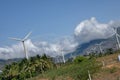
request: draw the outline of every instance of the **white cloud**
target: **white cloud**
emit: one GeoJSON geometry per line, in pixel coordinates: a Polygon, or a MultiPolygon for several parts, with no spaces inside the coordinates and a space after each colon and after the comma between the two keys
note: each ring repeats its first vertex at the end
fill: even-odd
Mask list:
{"type": "MultiPolygon", "coordinates": [[[[76,47],[78,44],[78,43],[74,41],[74,38],[71,38],[65,37],[58,40],[58,41],[53,43],[41,42],[35,42],[35,44],[38,48],[41,48],[41,51],[43,53],[47,53],[45,54],[53,56],[60,55],[61,55],[61,50],[64,54],[74,51],[76,47]]],[[[40,50],[40,49],[39,49],[39,50],[40,50]]]]}
{"type": "MultiPolygon", "coordinates": [[[[41,55],[44,53],[46,53],[48,55],[52,56],[61,55],[61,51],[65,54],[71,52],[75,50],[79,42],[79,44],[80,44],[88,42],[95,39],[101,39],[106,38],[112,35],[113,33],[113,28],[111,27],[119,26],[119,22],[111,21],[107,23],[99,23],[93,16],[91,19],[82,21],[75,29],[74,34],[74,36],[64,37],[63,37],[59,39],[56,42],[52,41],[55,43],[49,43],[45,41],[41,41],[33,42],[31,40],[27,40],[25,43],[26,46],[28,51],[28,56],[31,57],[29,56],[34,56],[38,54],[41,55]]],[[[23,52],[23,47],[22,43],[16,43],[18,44],[14,44],[10,46],[5,47],[1,47],[0,50],[0,59],[4,59],[17,58],[21,58],[25,57],[24,50],[23,52]]]]}
{"type": "Polygon", "coordinates": [[[93,16],[90,20],[86,20],[81,22],[75,29],[75,30],[74,34],[76,39],[81,43],[79,44],[84,43],[85,43],[95,39],[103,39],[107,38],[112,35],[114,31],[113,30],[112,26],[109,25],[111,25],[115,22],[111,21],[113,22],[109,21],[111,22],[104,24],[106,23],[99,23],[93,16]]]}
{"type": "MultiPolygon", "coordinates": [[[[19,44],[15,44],[11,46],[7,46],[2,48],[0,48],[0,59],[4,59],[17,58],[21,58],[25,57],[25,53],[24,52],[22,43],[17,43],[19,44]]],[[[25,43],[28,51],[31,51],[32,49],[33,52],[37,51],[38,48],[34,46],[32,42],[30,41],[32,40],[27,40],[25,43]]]]}
{"type": "MultiPolygon", "coordinates": [[[[72,41],[74,40],[70,40],[66,38],[62,39],[62,42],[60,39],[58,42],[54,43],[50,43],[43,41],[36,42],[32,43],[32,41],[30,39],[26,41],[25,42],[25,43],[28,53],[29,58],[30,56],[34,56],[38,54],[41,55],[45,53],[50,56],[54,56],[52,57],[59,55],[61,55],[61,50],[62,48],[62,52],[65,54],[74,50],[76,45],[78,44],[76,42],[76,44],[72,41]]],[[[17,58],[21,58],[25,57],[25,55],[22,43],[19,42],[18,44],[14,44],[14,45],[1,48],[0,49],[0,59],[6,59],[17,58]]]]}

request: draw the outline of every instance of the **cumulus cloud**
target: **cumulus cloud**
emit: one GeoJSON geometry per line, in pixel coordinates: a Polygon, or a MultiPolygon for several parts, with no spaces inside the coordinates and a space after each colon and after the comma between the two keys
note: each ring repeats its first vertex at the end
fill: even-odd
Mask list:
{"type": "Polygon", "coordinates": [[[117,24],[113,21],[111,21],[107,23],[101,23],[96,20],[95,17],[90,18],[92,19],[82,21],[75,29],[74,34],[77,41],[79,41],[80,45],[82,43],[88,42],[95,39],[104,39],[110,37],[114,32],[112,27],[114,27],[111,25],[115,24],[113,25],[117,24]]]}
{"type": "MultiPolygon", "coordinates": [[[[0,59],[6,59],[17,58],[21,58],[25,57],[25,55],[22,43],[18,43],[10,46],[8,46],[1,48],[0,49],[0,59]]],[[[32,50],[33,51],[37,51],[37,47],[33,45],[34,44],[30,41],[32,40],[27,40],[26,43],[25,43],[28,50],[28,51],[32,50]]]]}
{"type": "MultiPolygon", "coordinates": [[[[78,43],[74,44],[76,43],[71,39],[71,40],[67,38],[63,38],[62,41],[60,40],[54,43],[50,43],[43,41],[34,42],[34,44],[30,39],[26,41],[25,40],[26,49],[27,47],[28,55],[29,57],[37,55],[37,54],[42,55],[45,53],[47,55],[54,57],[58,55],[61,55],[61,51],[62,52],[65,54],[69,52],[74,51],[75,47],[77,44],[78,43]]],[[[17,58],[21,58],[25,57],[25,55],[22,43],[18,43],[11,46],[7,46],[2,48],[0,48],[0,59],[6,59],[17,58]]]]}
{"type": "MultiPolygon", "coordinates": [[[[101,23],[97,21],[93,16],[91,19],[85,20],[81,22],[80,23],[75,29],[74,32],[74,36],[64,37],[63,37],[59,39],[55,42],[51,43],[44,41],[40,41],[32,42],[30,39],[25,42],[25,44],[27,48],[28,52],[28,56],[31,57],[29,56],[34,56],[38,54],[41,55],[44,53],[45,53],[50,56],[55,57],[53,56],[61,55],[61,52],[63,52],[63,54],[66,54],[70,52],[73,52],[79,44],[85,43],[95,39],[102,39],[107,38],[113,34],[114,33],[113,28],[114,27],[119,26],[119,22],[113,21],[111,21],[107,23],[101,23]]],[[[17,58],[21,58],[25,57],[24,51],[22,43],[19,42],[19,43],[11,45],[12,46],[0,47],[0,59],[6,59],[17,58]]]]}
{"type": "Polygon", "coordinates": [[[68,37],[64,37],[60,39],[56,42],[52,43],[44,42],[46,41],[40,42],[35,42],[35,45],[39,48],[41,48],[41,52],[43,53],[47,53],[45,54],[53,56],[61,55],[61,51],[62,52],[65,54],[66,54],[75,50],[75,49],[78,44],[79,43],[75,42],[74,38],[68,37]]]}

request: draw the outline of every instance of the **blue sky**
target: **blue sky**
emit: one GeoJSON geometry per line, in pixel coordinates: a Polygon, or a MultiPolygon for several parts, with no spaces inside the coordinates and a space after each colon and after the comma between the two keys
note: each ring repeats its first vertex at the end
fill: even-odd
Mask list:
{"type": "Polygon", "coordinates": [[[108,22],[111,20],[119,20],[120,18],[120,4],[119,6],[120,0],[0,0],[0,46],[3,46],[12,44],[14,41],[9,40],[8,37],[19,37],[21,38],[30,31],[32,31],[33,32],[31,36],[32,39],[35,40],[45,40],[43,39],[49,40],[50,36],[52,38],[58,38],[62,36],[66,36],[71,35],[74,33],[74,30],[79,23],[84,20],[89,18],[94,17],[101,22],[108,22]]]}

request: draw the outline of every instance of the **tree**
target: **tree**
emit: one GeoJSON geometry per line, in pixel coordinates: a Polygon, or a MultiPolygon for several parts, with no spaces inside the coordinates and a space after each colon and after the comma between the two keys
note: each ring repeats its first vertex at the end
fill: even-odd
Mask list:
{"type": "Polygon", "coordinates": [[[53,67],[53,64],[50,58],[49,58],[45,55],[44,54],[41,58],[38,54],[36,57],[31,57],[28,61],[27,59],[23,59],[22,61],[15,63],[11,63],[13,64],[8,65],[4,68],[3,73],[0,75],[2,80],[13,80],[18,79],[16,80],[20,79],[18,80],[24,80],[24,79],[32,77],[38,74],[42,74],[41,73],[50,69],[53,67]]]}

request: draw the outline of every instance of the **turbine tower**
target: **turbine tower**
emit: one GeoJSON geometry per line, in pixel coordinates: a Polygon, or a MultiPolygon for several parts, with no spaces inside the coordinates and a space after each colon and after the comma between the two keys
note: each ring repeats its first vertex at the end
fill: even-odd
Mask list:
{"type": "Polygon", "coordinates": [[[57,48],[60,53],[61,51],[61,55],[63,63],[65,63],[65,58],[63,52],[63,47],[62,49],[59,45],[57,48]]]}
{"type": "Polygon", "coordinates": [[[119,38],[120,36],[117,32],[117,28],[114,28],[114,30],[117,42],[118,46],[119,50],[120,48],[120,43],[119,38]]]}
{"type": "Polygon", "coordinates": [[[71,58],[74,58],[73,53],[71,53],[71,58]]]}
{"type": "Polygon", "coordinates": [[[28,38],[32,32],[29,32],[23,39],[17,38],[10,38],[10,39],[22,42],[24,50],[25,56],[27,60],[29,59],[27,53],[27,48],[26,50],[25,42],[28,38]]]}
{"type": "MultiPolygon", "coordinates": [[[[101,46],[103,43],[103,42],[100,43],[95,45],[98,45],[99,49],[100,49],[100,53],[103,53],[101,46]]],[[[105,61],[104,56],[102,62],[103,68],[105,66],[105,62],[103,61],[105,61]]]]}
{"type": "MultiPolygon", "coordinates": [[[[117,28],[114,28],[114,30],[116,38],[118,45],[118,51],[120,48],[120,43],[119,38],[120,36],[117,32],[117,28]]],[[[120,62],[120,55],[118,55],[118,58],[120,62]]]]}
{"type": "Polygon", "coordinates": [[[101,46],[103,42],[102,42],[98,44],[96,44],[99,48],[101,53],[103,53],[101,46]]]}
{"type": "Polygon", "coordinates": [[[65,57],[64,56],[62,48],[61,50],[62,57],[63,59],[64,64],[65,62],[65,57]]]}

